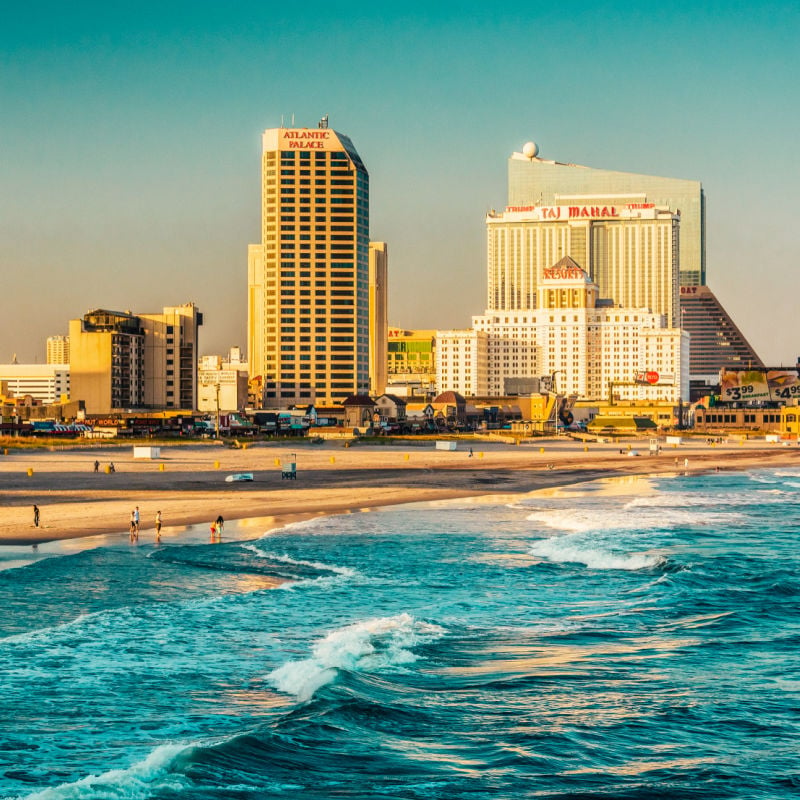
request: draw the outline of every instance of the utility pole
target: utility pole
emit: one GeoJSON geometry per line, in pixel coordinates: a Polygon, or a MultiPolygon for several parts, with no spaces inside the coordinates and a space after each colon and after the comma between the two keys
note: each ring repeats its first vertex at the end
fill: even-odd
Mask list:
{"type": "Polygon", "coordinates": [[[220,418],[220,408],[219,404],[220,384],[218,380],[215,384],[216,406],[215,429],[215,438],[219,440],[220,418]]]}

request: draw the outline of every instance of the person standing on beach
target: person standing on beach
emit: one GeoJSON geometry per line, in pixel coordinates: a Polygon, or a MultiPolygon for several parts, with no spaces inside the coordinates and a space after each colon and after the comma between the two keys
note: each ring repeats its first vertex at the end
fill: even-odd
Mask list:
{"type": "Polygon", "coordinates": [[[136,506],[133,513],[133,519],[135,527],[135,531],[138,539],[139,530],[140,526],[140,515],[139,508],[140,507],[136,506]]]}
{"type": "Polygon", "coordinates": [[[129,526],[130,534],[130,540],[133,541],[136,539],[136,530],[135,515],[135,511],[131,511],[130,522],[129,526]]]}
{"type": "Polygon", "coordinates": [[[34,504],[33,509],[33,513],[34,527],[39,527],[40,517],[40,512],[38,506],[34,504]]]}
{"type": "Polygon", "coordinates": [[[99,467],[100,465],[98,460],[95,460],[93,467],[94,467],[94,472],[97,473],[99,472],[99,467]]]}
{"type": "Polygon", "coordinates": [[[162,513],[159,509],[156,514],[155,524],[156,534],[156,540],[160,541],[161,536],[162,518],[162,513]]]}
{"type": "Polygon", "coordinates": [[[217,535],[221,535],[224,525],[224,520],[221,514],[217,518],[215,522],[216,528],[217,535]]]}

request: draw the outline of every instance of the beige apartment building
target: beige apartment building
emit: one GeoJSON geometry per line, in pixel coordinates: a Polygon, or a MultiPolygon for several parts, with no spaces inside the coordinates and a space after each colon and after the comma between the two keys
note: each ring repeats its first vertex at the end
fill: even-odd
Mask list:
{"type": "Polygon", "coordinates": [[[260,386],[261,407],[280,408],[295,404],[338,404],[349,396],[366,393],[370,389],[369,359],[369,175],[350,138],[329,128],[325,117],[316,129],[283,127],[265,130],[262,139],[262,243],[248,247],[248,351],[251,383],[260,386]]]}
{"type": "Polygon", "coordinates": [[[376,397],[385,394],[388,376],[388,248],[386,242],[370,242],[369,249],[369,361],[370,393],[376,397]]]}
{"type": "Polygon", "coordinates": [[[248,364],[243,361],[240,348],[234,347],[229,350],[227,360],[218,355],[208,355],[200,358],[198,376],[198,411],[210,413],[241,411],[246,407],[248,399],[248,364]]]}
{"type": "Polygon", "coordinates": [[[181,306],[165,307],[160,314],[137,314],[99,309],[88,312],[80,319],[71,320],[69,324],[71,389],[71,400],[84,400],[86,414],[102,414],[134,409],[161,410],[195,410],[197,402],[197,374],[198,328],[202,323],[202,315],[191,302],[181,306]]]}

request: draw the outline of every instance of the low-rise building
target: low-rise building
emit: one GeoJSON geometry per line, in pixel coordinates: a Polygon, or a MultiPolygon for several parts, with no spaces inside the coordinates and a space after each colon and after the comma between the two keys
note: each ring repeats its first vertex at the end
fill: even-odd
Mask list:
{"type": "Polygon", "coordinates": [[[70,397],[70,367],[68,363],[28,364],[21,364],[13,363],[0,365],[0,382],[3,386],[3,393],[9,397],[22,398],[29,396],[35,400],[47,404],[61,403],[70,397]]]}

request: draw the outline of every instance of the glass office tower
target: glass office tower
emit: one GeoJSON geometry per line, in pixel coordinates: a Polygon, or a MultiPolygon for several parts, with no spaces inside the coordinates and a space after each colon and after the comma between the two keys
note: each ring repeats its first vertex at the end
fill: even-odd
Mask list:
{"type": "Polygon", "coordinates": [[[679,284],[683,286],[705,285],[706,276],[705,197],[700,181],[660,177],[592,168],[546,160],[521,153],[514,153],[508,160],[508,206],[544,205],[549,206],[606,204],[610,201],[620,205],[645,203],[668,208],[675,213],[680,213],[679,284]]]}

